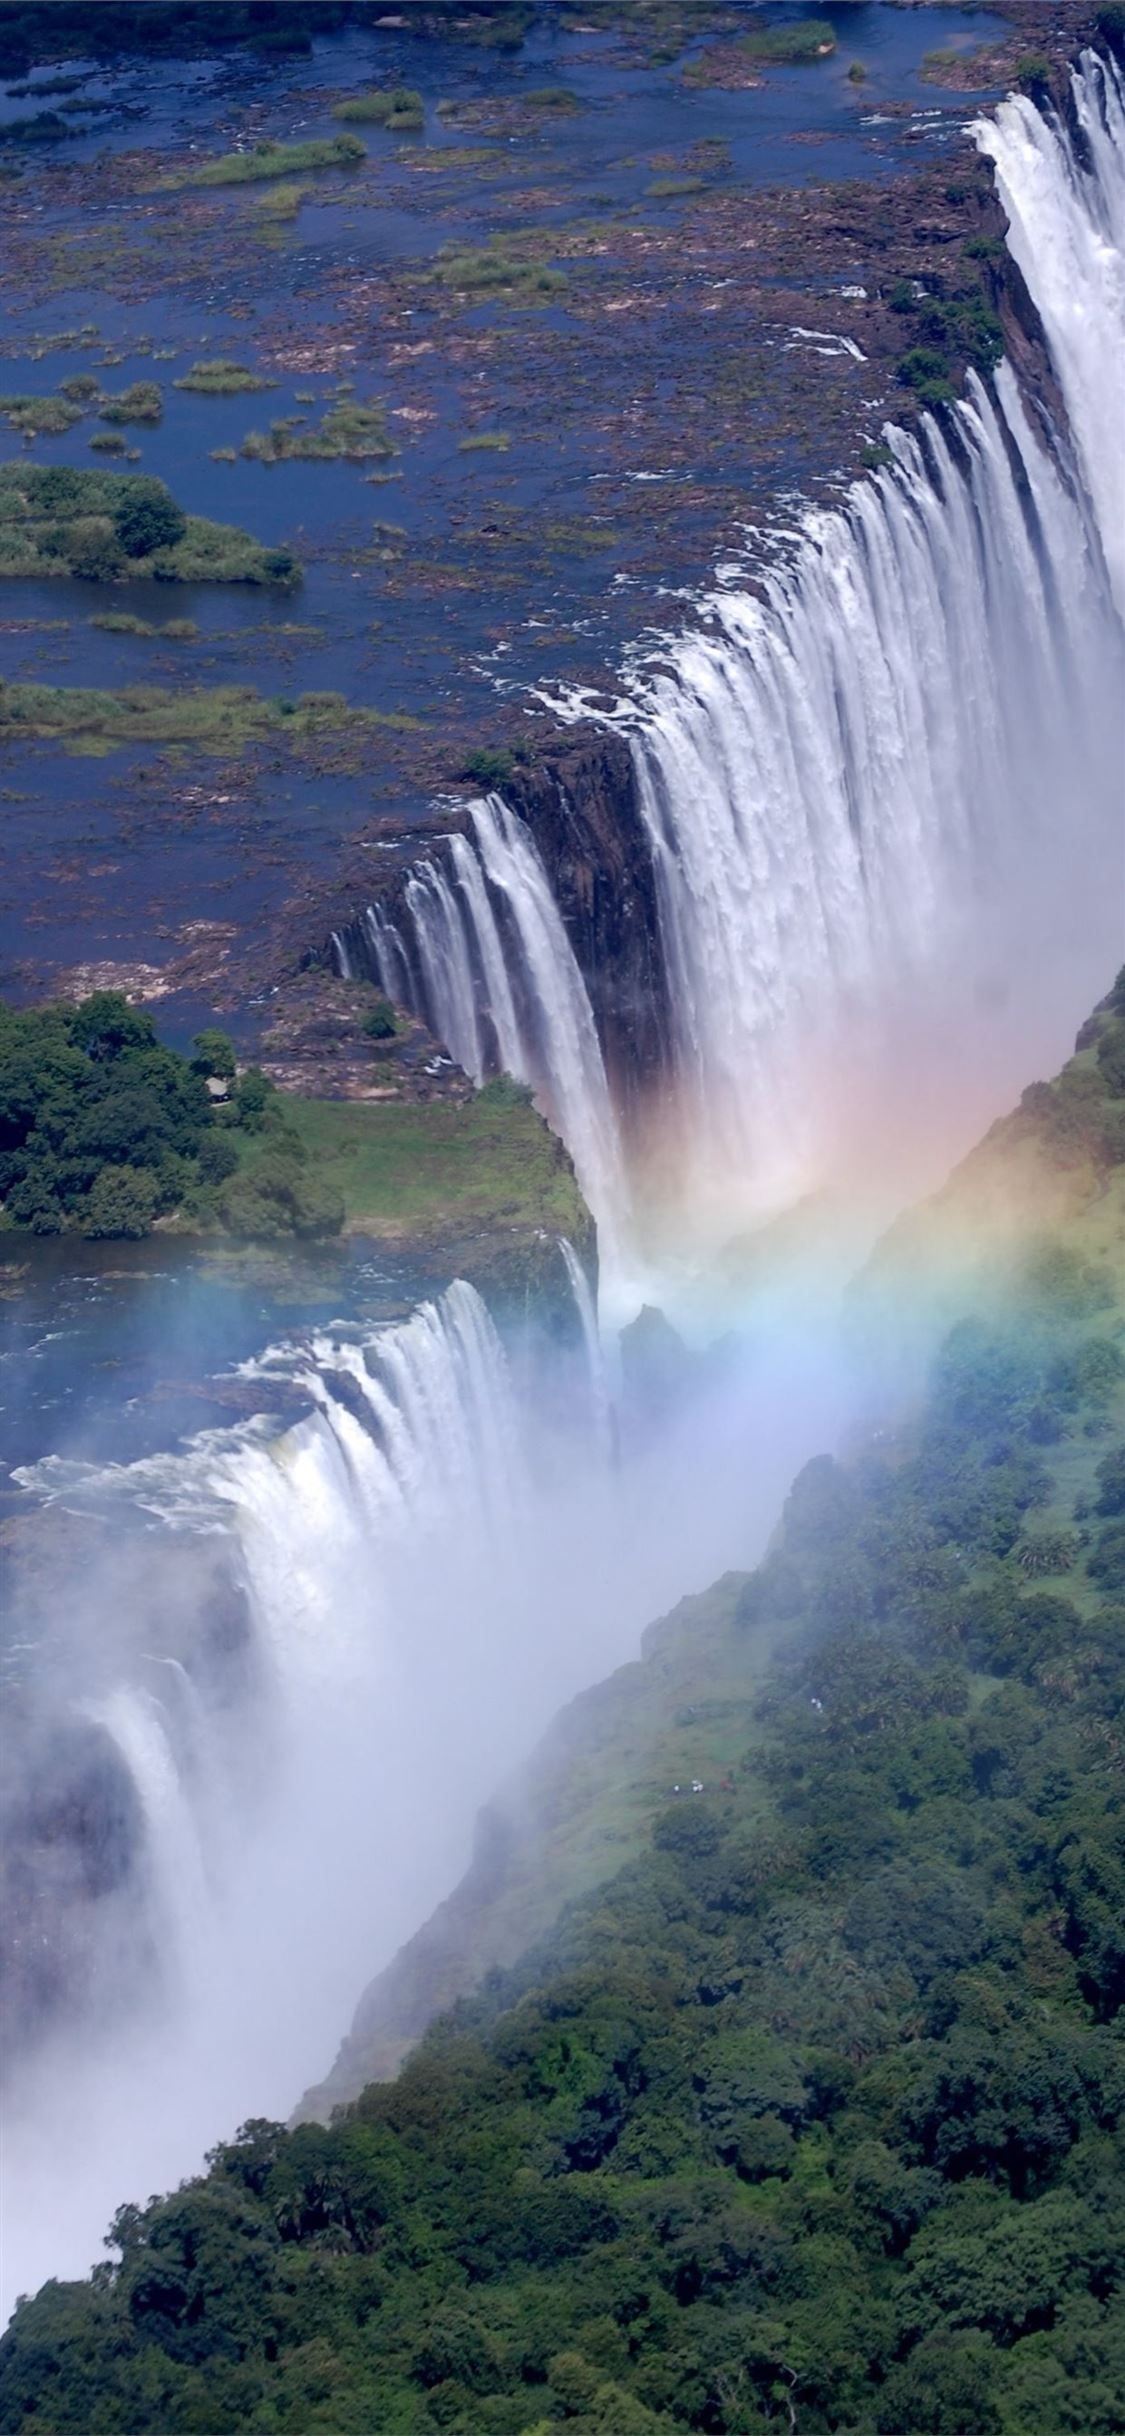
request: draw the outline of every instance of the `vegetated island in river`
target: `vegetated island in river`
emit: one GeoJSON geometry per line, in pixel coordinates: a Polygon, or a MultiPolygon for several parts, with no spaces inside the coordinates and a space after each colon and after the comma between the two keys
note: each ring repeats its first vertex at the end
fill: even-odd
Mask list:
{"type": "Polygon", "coordinates": [[[186,514],[163,482],[153,477],[54,466],[43,468],[12,460],[0,464],[0,577],[77,577],[103,584],[149,577],[165,583],[243,583],[289,589],[301,582],[301,565],[290,549],[265,547],[239,528],[186,514]]]}
{"type": "Polygon", "coordinates": [[[564,1235],[589,1252],[594,1232],[565,1149],[534,1109],[528,1089],[503,1075],[478,1092],[415,1018],[401,1014],[364,982],[320,985],[348,1003],[349,1056],[339,1086],[358,1096],[329,1100],[281,1089],[261,1067],[239,1068],[232,1043],[220,1029],[202,1030],[189,1060],[159,1043],[151,1015],[118,992],[98,992],[79,1002],[21,1011],[0,1005],[0,1229],[95,1239],[139,1239],[151,1231],[245,1242],[323,1241],[342,1234],[465,1242],[480,1273],[564,1235]]]}
{"type": "MultiPolygon", "coordinates": [[[[971,1209],[1009,1150],[1062,1171],[1061,1220],[1037,1240],[1040,1212],[1011,1212],[1021,1240],[995,1238],[913,1421],[844,1462],[819,1456],[799,1474],[764,1563],[683,1604],[647,1636],[644,1657],[571,1709],[553,1736],[554,1905],[523,1916],[534,1941],[429,2029],[394,2081],[370,2084],[329,2126],[251,2121],[170,2198],[122,2208],[111,2231],[118,2258],[85,2283],[47,2283],[0,2343],[0,2426],[29,2432],[278,2430],[278,2436],[335,2436],[344,2429],[466,2436],[744,2436],[766,2424],[822,2436],[1057,2436],[1113,2429],[1125,2355],[1125,2092],[1119,2031],[1125,1983],[1121,1706],[1125,1675],[1125,1312],[1122,1271],[1125,974],[1063,1079],[1039,1086],[961,1174],[971,1209]]],[[[487,1819],[475,1869],[478,1914],[507,1870],[517,1898],[523,1821],[487,1819]]]]}

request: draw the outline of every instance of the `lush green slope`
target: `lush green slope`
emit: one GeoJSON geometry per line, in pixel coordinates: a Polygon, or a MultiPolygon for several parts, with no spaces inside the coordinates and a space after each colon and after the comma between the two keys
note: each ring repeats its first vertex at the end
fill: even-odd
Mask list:
{"type": "Polygon", "coordinates": [[[428,2034],[396,2083],[372,2088],[334,2128],[250,2125],[197,2183],[116,2223],[121,2260],[87,2286],[51,2287],[20,2312],[0,2354],[0,2430],[95,2436],[290,2430],[293,2436],[501,2436],[565,2426],[576,2436],[797,2428],[802,2436],[1114,2436],[1125,2424],[1125,2046],[1120,2035],[1125,1984],[1125,1346],[1119,1242],[1089,1256],[1056,1239],[1024,1260],[1002,1311],[952,1332],[915,1427],[846,1468],[821,1458],[798,1479],[766,1565],[720,1590],[728,1651],[778,1632],[783,1647],[725,1780],[658,1804],[637,1859],[566,1913],[545,1944],[428,2034]]]}

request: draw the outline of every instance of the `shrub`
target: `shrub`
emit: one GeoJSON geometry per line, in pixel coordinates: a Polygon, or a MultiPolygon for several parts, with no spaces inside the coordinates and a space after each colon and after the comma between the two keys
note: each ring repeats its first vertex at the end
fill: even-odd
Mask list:
{"type": "Polygon", "coordinates": [[[1037,98],[1049,92],[1052,68],[1050,59],[1041,54],[1026,54],[1017,61],[1014,72],[1014,81],[1022,90],[1037,98]]]}
{"type": "Polygon", "coordinates": [[[238,1082],[235,1099],[239,1123],[249,1132],[261,1131],[267,1107],[275,1091],[275,1085],[257,1068],[251,1067],[244,1072],[238,1082]]]}
{"type": "Polygon", "coordinates": [[[187,531],[187,518],[163,483],[155,479],[136,477],[130,479],[129,488],[116,510],[114,525],[118,541],[129,558],[142,558],[178,543],[187,531]]]}
{"type": "Polygon", "coordinates": [[[498,787],[511,778],[514,768],[513,754],[506,749],[478,748],[468,755],[458,774],[462,779],[474,781],[488,787],[498,787]]]}
{"type": "Polygon", "coordinates": [[[228,1035],[219,1028],[204,1028],[195,1037],[192,1044],[194,1052],[191,1070],[205,1077],[232,1079],[236,1072],[236,1060],[233,1045],[228,1035]]]}
{"type": "Polygon", "coordinates": [[[125,1165],[103,1167],[96,1179],[80,1213],[81,1233],[89,1239],[119,1238],[139,1240],[149,1232],[159,1197],[157,1181],[150,1171],[125,1165]]]}
{"type": "Polygon", "coordinates": [[[123,574],[126,563],[125,556],[112,526],[107,522],[77,537],[69,553],[70,572],[79,579],[101,582],[112,581],[123,574]]]}
{"type": "Polygon", "coordinates": [[[398,87],[388,91],[374,91],[346,98],[334,106],[332,116],[343,122],[378,124],[391,132],[420,131],[424,124],[424,107],[422,95],[410,88],[398,87]]]}
{"type": "Polygon", "coordinates": [[[1125,1446],[1121,1446],[1105,1457],[1098,1466],[1097,1477],[1099,1488],[1096,1510],[1100,1515],[1109,1516],[1125,1515],[1125,1446]]]}
{"type": "Polygon", "coordinates": [[[1102,1035],[1098,1043],[1097,1060],[1100,1073],[1114,1096],[1125,1095],[1125,1022],[1118,1021],[1111,1025],[1102,1035]]]}
{"type": "Polygon", "coordinates": [[[505,1109],[533,1105],[533,1091],[531,1086],[507,1073],[503,1073],[489,1080],[478,1093],[478,1104],[488,1108],[505,1109]]]}
{"type": "Polygon", "coordinates": [[[395,1037],[398,1029],[395,1011],[390,1001],[380,996],[375,1002],[363,1019],[362,1030],[370,1039],[383,1040],[395,1037]]]}
{"type": "Polygon", "coordinates": [[[131,385],[116,397],[108,399],[99,411],[99,419],[112,424],[156,424],[162,419],[164,408],[163,391],[155,381],[141,380],[131,385]]]}
{"type": "Polygon", "coordinates": [[[904,385],[912,389],[922,402],[933,405],[951,401],[955,394],[946,357],[936,348],[920,346],[909,350],[896,366],[896,377],[904,385]]]}

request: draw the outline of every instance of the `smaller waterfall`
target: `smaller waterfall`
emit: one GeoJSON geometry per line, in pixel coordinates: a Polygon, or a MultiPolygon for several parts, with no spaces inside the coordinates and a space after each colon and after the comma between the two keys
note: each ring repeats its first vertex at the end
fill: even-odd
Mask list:
{"type": "Polygon", "coordinates": [[[122,1684],[103,1699],[82,1703],[84,1713],[108,1733],[138,1794],[147,1834],[148,1864],[155,1912],[172,1930],[171,1951],[166,1944],[163,1962],[173,1984],[181,1984],[191,1972],[210,1899],[200,1829],[160,1704],[146,1691],[122,1684]]]}
{"type": "Polygon", "coordinates": [[[377,976],[386,992],[422,1012],[459,1064],[479,1082],[502,1070],[531,1086],[541,1110],[567,1143],[586,1199],[598,1220],[603,1260],[611,1269],[629,1234],[628,1195],[623,1151],[588,993],[530,831],[499,795],[494,794],[471,805],[472,835],[451,835],[445,856],[430,855],[413,866],[402,890],[411,939],[377,907],[368,908],[365,925],[377,976]]]}
{"type": "Polygon", "coordinates": [[[613,1420],[605,1351],[600,1330],[595,1298],[585,1269],[573,1245],[567,1237],[560,1237],[559,1247],[571,1287],[581,1327],[589,1380],[591,1406],[598,1435],[604,1445],[611,1445],[613,1420]]]}

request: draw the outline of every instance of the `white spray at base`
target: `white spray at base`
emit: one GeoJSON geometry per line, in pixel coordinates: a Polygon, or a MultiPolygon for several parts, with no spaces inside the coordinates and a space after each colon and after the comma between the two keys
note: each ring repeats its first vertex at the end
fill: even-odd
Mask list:
{"type": "MultiPolygon", "coordinates": [[[[496,796],[472,809],[473,830],[419,868],[408,890],[409,944],[373,909],[368,929],[385,987],[416,994],[456,1058],[477,1078],[502,1066],[528,1080],[569,1146],[600,1231],[609,1307],[628,1306],[630,1277],[699,1263],[741,1227],[886,1156],[887,1130],[924,1135],[918,1167],[894,1178],[898,1193],[927,1185],[1037,1068],[1050,1070],[1119,959],[1123,530],[1120,421],[1125,333],[1125,122],[1116,70],[1087,52],[1072,80],[1079,149],[1061,123],[1016,99],[975,129],[1012,220],[1011,245],[1040,311],[1070,423],[1070,438],[1034,423],[1006,364],[945,417],[924,416],[917,437],[886,426],[887,466],[851,486],[840,508],[808,514],[797,542],[701,601],[698,627],[632,663],[616,720],[628,732],[655,870],[673,1035],[656,1162],[624,1136],[610,1099],[588,995],[530,832],[496,796]],[[667,1200],[673,1223],[653,1242],[652,1210],[667,1200]]],[[[578,694],[554,709],[584,719],[591,706],[578,694]]]]}
{"type": "MultiPolygon", "coordinates": [[[[73,1588],[76,1654],[117,1632],[117,1679],[97,1702],[143,1810],[156,1983],[128,2015],[75,2023],[51,2037],[6,2093],[0,2216],[4,2308],[49,2274],[84,2274],[115,2208],[198,2169],[204,2150],[249,2115],[286,2116],[307,2084],[321,2080],[362,1988],[461,1874],[476,1813],[570,1696],[635,1653],[640,1629],[680,1597],[759,1552],[795,1467],[838,1428],[842,1372],[819,1327],[757,1343],[753,1368],[736,1365],[630,1460],[608,1461],[601,1371],[589,1371],[577,1427],[559,1423],[557,1400],[510,1361],[475,1290],[461,1282],[403,1324],[372,1330],[333,1328],[268,1350],[240,1374],[309,1407],[286,1428],[264,1416],[190,1439],[180,1450],[118,1467],[49,1460],[22,1476],[28,1489],[136,1528],[140,1521],[152,1602],[185,1545],[224,1549],[247,1594],[254,1663],[234,1708],[208,1674],[153,1661],[144,1629],[99,1600],[89,1567],[73,1588]]],[[[598,1346],[588,1290],[582,1316],[592,1361],[598,1346]]]]}

